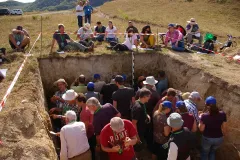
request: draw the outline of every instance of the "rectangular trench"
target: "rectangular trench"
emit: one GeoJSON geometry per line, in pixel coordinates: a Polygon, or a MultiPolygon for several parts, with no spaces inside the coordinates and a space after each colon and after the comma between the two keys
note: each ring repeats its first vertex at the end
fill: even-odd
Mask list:
{"type": "MultiPolygon", "coordinates": [[[[198,68],[194,68],[191,66],[167,55],[161,54],[140,53],[135,55],[135,77],[142,75],[146,76],[151,75],[156,76],[159,70],[164,70],[166,73],[170,83],[170,86],[184,92],[198,91],[204,99],[205,97],[212,95],[217,98],[219,108],[223,109],[227,114],[229,131],[224,144],[217,152],[217,160],[223,160],[227,159],[232,160],[239,159],[240,141],[240,121],[238,117],[240,116],[240,110],[239,106],[240,100],[240,92],[239,88],[236,89],[237,86],[232,86],[220,78],[212,76],[210,73],[206,73],[202,70],[198,68]]],[[[99,73],[103,79],[108,83],[112,75],[123,74],[127,75],[129,81],[131,81],[132,61],[132,55],[122,54],[124,55],[107,55],[83,57],[50,58],[46,58],[38,59],[39,65],[45,96],[48,101],[57,89],[53,87],[53,83],[60,78],[64,78],[69,85],[82,73],[86,76],[87,81],[92,81],[94,73],[99,73]]],[[[205,105],[203,101],[200,105],[201,106],[205,105]]]]}

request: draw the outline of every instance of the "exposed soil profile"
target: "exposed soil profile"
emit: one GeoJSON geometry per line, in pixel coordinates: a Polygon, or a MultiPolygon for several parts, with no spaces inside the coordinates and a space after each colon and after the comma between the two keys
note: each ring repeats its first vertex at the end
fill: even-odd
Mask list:
{"type": "MultiPolygon", "coordinates": [[[[16,87],[8,101],[8,105],[0,114],[0,138],[4,144],[0,146],[0,160],[56,160],[57,156],[55,150],[52,139],[48,131],[51,130],[51,123],[47,111],[48,104],[46,103],[50,96],[52,96],[56,90],[53,86],[53,82],[60,78],[65,78],[69,85],[81,74],[85,75],[88,81],[92,80],[93,74],[97,73],[101,74],[103,80],[109,82],[112,75],[121,74],[126,74],[128,78],[127,80],[131,82],[132,58],[130,54],[116,54],[112,55],[108,55],[81,57],[51,58],[42,58],[37,61],[32,59],[25,67],[23,74],[25,78],[20,78],[21,85],[16,87]]],[[[217,156],[217,160],[236,160],[240,159],[239,153],[240,147],[240,122],[239,118],[240,114],[240,86],[231,84],[200,69],[192,66],[168,55],[163,54],[141,53],[135,55],[135,77],[142,75],[146,76],[151,75],[155,76],[159,70],[164,70],[169,78],[170,86],[184,92],[196,90],[205,98],[208,96],[213,95],[217,98],[218,106],[226,112],[228,117],[228,135],[226,136],[224,145],[218,150],[217,156]]],[[[199,105],[203,108],[203,103],[199,105]]]]}

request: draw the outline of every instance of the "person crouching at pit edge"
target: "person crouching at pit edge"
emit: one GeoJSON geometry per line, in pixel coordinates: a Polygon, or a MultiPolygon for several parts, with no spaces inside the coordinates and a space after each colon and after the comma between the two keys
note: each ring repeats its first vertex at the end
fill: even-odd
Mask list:
{"type": "Polygon", "coordinates": [[[133,29],[129,29],[127,32],[127,35],[125,41],[121,44],[122,43],[113,42],[115,41],[110,42],[111,47],[113,47],[112,49],[116,51],[127,51],[132,50],[134,44],[137,48],[138,44],[137,37],[136,33],[135,35],[133,29]]]}
{"type": "Polygon", "coordinates": [[[65,26],[63,24],[59,24],[58,26],[58,30],[53,34],[53,38],[50,52],[51,54],[53,51],[53,50],[56,40],[57,42],[59,47],[58,52],[65,51],[78,51],[85,52],[91,50],[91,48],[83,46],[83,45],[77,42],[73,41],[70,37],[65,31],[65,26]]]}
{"type": "Polygon", "coordinates": [[[136,159],[133,147],[137,142],[137,132],[132,123],[128,120],[122,119],[118,117],[115,117],[110,120],[110,123],[105,126],[102,130],[100,136],[100,141],[102,150],[108,153],[109,159],[110,160],[136,160],[136,159]]]}
{"type": "Polygon", "coordinates": [[[166,34],[165,42],[165,46],[166,48],[170,40],[172,47],[173,50],[183,52],[185,50],[183,36],[181,32],[179,30],[175,29],[175,24],[169,24],[168,27],[168,32],[166,34]]]}
{"type": "Polygon", "coordinates": [[[86,128],[84,123],[82,122],[76,122],[77,118],[76,114],[74,111],[70,110],[68,111],[67,111],[65,115],[66,117],[66,125],[61,129],[60,134],[61,145],[60,160],[91,160],[91,153],[89,148],[90,148],[87,137],[86,132],[86,128]]]}

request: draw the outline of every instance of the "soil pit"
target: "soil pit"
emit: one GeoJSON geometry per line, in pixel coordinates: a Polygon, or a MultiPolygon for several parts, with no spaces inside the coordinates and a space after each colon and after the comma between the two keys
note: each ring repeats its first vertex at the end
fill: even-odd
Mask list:
{"type": "MultiPolygon", "coordinates": [[[[226,112],[228,117],[228,135],[226,136],[224,145],[218,150],[217,155],[218,160],[232,159],[233,160],[239,159],[240,139],[240,126],[239,128],[240,121],[238,117],[240,116],[240,110],[239,106],[240,100],[240,87],[228,83],[222,79],[211,75],[198,68],[195,68],[183,62],[164,54],[154,54],[143,53],[135,55],[135,77],[142,75],[146,76],[151,75],[155,76],[159,70],[164,70],[166,73],[170,83],[170,86],[185,92],[188,91],[190,92],[195,90],[199,92],[203,98],[212,95],[216,97],[218,101],[218,106],[226,112]]],[[[132,56],[127,54],[119,55],[107,55],[83,57],[50,58],[44,58],[38,59],[40,72],[45,94],[48,101],[57,89],[53,87],[53,83],[59,78],[63,78],[67,81],[69,85],[81,74],[85,74],[87,81],[91,81],[94,74],[98,72],[107,83],[111,79],[112,75],[121,74],[127,75],[129,81],[131,81],[132,61],[132,56]]],[[[204,102],[200,105],[203,109],[204,102]]]]}

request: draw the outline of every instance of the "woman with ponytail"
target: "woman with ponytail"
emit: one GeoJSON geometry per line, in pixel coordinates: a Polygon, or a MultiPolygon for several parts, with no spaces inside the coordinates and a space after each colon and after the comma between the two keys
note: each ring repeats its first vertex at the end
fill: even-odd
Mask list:
{"type": "Polygon", "coordinates": [[[160,160],[167,159],[168,149],[164,148],[163,145],[168,142],[169,138],[170,130],[171,132],[170,128],[167,123],[167,114],[171,112],[172,107],[172,103],[169,101],[163,101],[159,106],[158,110],[155,111],[153,115],[153,132],[154,142],[153,146],[152,155],[153,160],[160,160]]]}
{"type": "Polygon", "coordinates": [[[208,112],[201,115],[200,116],[201,122],[200,120],[199,128],[202,133],[203,131],[202,142],[201,160],[215,160],[215,153],[216,151],[220,146],[223,142],[223,136],[225,136],[226,132],[226,121],[227,123],[226,115],[223,111],[219,111],[218,107],[217,106],[216,100],[214,97],[210,96],[205,101],[208,112]]]}

